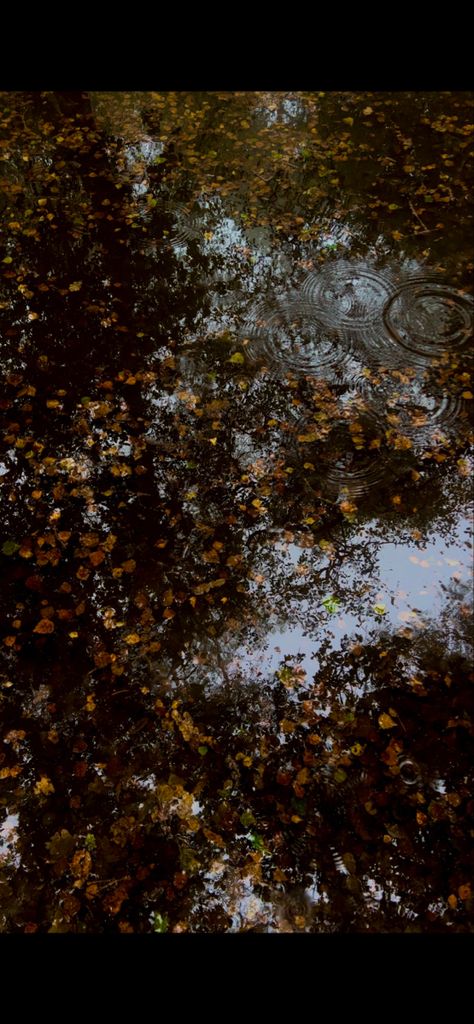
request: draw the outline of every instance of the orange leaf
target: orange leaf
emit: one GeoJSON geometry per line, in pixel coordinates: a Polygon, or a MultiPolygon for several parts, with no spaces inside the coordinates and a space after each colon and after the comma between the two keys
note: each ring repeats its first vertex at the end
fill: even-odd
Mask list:
{"type": "Polygon", "coordinates": [[[103,551],[99,549],[90,553],[89,558],[90,563],[95,567],[101,564],[105,560],[105,555],[103,551]]]}
{"type": "Polygon", "coordinates": [[[39,634],[49,634],[53,632],[55,628],[54,623],[49,619],[45,618],[40,620],[34,628],[33,632],[39,634]]]}
{"type": "Polygon", "coordinates": [[[132,573],[135,570],[136,566],[136,561],[133,559],[129,559],[121,563],[122,565],[123,570],[128,573],[132,573]]]}

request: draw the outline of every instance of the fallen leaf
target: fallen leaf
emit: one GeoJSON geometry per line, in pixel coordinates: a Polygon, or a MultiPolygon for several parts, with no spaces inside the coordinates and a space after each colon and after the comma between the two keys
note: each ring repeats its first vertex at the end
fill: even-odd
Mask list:
{"type": "Polygon", "coordinates": [[[142,641],[141,640],[140,636],[136,633],[130,633],[124,638],[126,643],[130,645],[134,645],[139,643],[142,641]]]}
{"type": "Polygon", "coordinates": [[[70,865],[72,873],[76,879],[74,883],[74,888],[81,888],[90,872],[92,865],[92,859],[90,853],[85,850],[80,850],[75,853],[70,865]]]}
{"type": "Polygon", "coordinates": [[[396,723],[389,714],[385,713],[379,714],[378,723],[382,729],[389,729],[395,727],[396,723]]]}
{"type": "Polygon", "coordinates": [[[33,631],[34,633],[41,634],[49,634],[53,632],[55,628],[54,622],[47,618],[43,618],[38,622],[33,631]]]}
{"type": "Polygon", "coordinates": [[[55,788],[50,779],[46,776],[42,775],[36,783],[34,787],[34,791],[36,795],[42,795],[46,796],[51,794],[55,792],[55,788]]]}

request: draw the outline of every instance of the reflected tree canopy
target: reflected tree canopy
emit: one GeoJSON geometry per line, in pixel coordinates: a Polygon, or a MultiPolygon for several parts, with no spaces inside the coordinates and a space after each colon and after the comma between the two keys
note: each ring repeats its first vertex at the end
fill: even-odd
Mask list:
{"type": "Polygon", "coordinates": [[[1,570],[0,928],[7,932],[209,932],[472,931],[472,531],[472,229],[473,97],[463,93],[0,93],[0,293],[2,450],[0,454],[1,570]]]}

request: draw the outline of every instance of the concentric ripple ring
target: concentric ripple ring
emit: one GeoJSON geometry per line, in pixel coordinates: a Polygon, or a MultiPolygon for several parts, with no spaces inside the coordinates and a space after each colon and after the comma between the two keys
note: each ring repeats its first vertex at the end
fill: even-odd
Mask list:
{"type": "Polygon", "coordinates": [[[263,302],[254,307],[243,326],[243,331],[246,335],[246,353],[251,362],[263,359],[275,370],[299,373],[317,373],[340,367],[350,358],[350,348],[348,343],[343,344],[337,334],[326,327],[322,312],[310,303],[290,300],[273,303],[263,302]]]}
{"type": "Polygon", "coordinates": [[[318,306],[328,328],[337,329],[342,327],[355,328],[363,328],[381,319],[383,310],[393,296],[393,285],[380,274],[364,267],[355,266],[347,261],[337,261],[325,267],[317,274],[310,274],[303,283],[302,290],[307,300],[318,306]]]}
{"type": "Polygon", "coordinates": [[[444,350],[455,350],[465,345],[472,336],[474,320],[473,312],[474,304],[471,297],[427,278],[420,278],[405,282],[388,301],[383,309],[383,321],[386,329],[392,338],[407,351],[427,359],[439,356],[444,350]]]}

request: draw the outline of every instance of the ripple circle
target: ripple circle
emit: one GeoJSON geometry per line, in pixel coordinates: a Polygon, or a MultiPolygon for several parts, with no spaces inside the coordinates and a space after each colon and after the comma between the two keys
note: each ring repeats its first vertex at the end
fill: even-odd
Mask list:
{"type": "Polygon", "coordinates": [[[319,272],[310,274],[303,283],[302,290],[307,300],[317,306],[326,326],[333,329],[347,328],[362,329],[381,320],[383,311],[392,298],[394,289],[390,280],[379,272],[342,260],[327,265],[319,272]]]}
{"type": "Polygon", "coordinates": [[[405,283],[388,299],[383,312],[383,321],[386,329],[392,338],[419,362],[423,362],[438,356],[446,350],[456,350],[467,344],[472,337],[474,319],[473,315],[474,305],[471,297],[427,278],[418,278],[405,283]]]}
{"type": "Polygon", "coordinates": [[[265,362],[272,370],[308,374],[324,374],[328,371],[339,369],[351,358],[351,347],[347,339],[340,338],[336,332],[327,329],[322,312],[307,302],[283,300],[274,304],[266,302],[256,305],[244,322],[243,329],[246,339],[246,352],[250,362],[265,362]]]}

